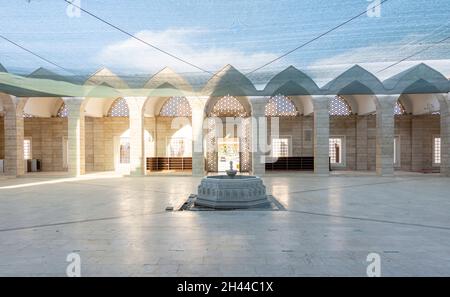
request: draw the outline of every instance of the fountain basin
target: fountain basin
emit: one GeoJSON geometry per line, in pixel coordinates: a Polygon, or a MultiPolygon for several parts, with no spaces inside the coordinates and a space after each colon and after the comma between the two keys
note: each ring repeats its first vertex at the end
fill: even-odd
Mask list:
{"type": "Polygon", "coordinates": [[[204,177],[198,187],[198,191],[197,198],[195,202],[195,206],[200,206],[218,209],[237,209],[260,208],[270,207],[270,202],[267,196],[265,187],[261,178],[256,176],[242,176],[240,175],[232,177],[224,175],[212,176],[204,177]]]}

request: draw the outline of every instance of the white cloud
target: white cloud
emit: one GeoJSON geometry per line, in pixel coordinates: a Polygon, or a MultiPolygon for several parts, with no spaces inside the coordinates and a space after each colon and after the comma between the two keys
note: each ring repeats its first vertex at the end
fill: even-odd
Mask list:
{"type": "MultiPolygon", "coordinates": [[[[196,47],[193,43],[193,38],[197,37],[206,32],[201,30],[170,29],[163,31],[140,31],[134,35],[144,40],[181,58],[204,69],[215,71],[221,68],[227,64],[231,64],[239,69],[250,69],[259,66],[276,57],[274,53],[261,52],[251,53],[246,53],[242,51],[231,48],[219,47],[210,47],[206,48],[196,47]]],[[[192,67],[154,49],[132,38],[109,45],[100,51],[95,61],[108,67],[125,70],[148,72],[154,72],[162,68],[167,66],[177,71],[194,72],[199,70],[192,67]]]]}

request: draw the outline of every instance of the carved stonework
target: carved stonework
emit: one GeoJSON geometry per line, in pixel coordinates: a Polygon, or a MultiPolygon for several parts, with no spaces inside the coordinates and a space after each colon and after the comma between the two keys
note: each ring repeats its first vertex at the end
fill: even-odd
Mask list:
{"type": "Polygon", "coordinates": [[[223,176],[209,176],[202,179],[201,183],[198,187],[198,192],[197,199],[195,203],[196,206],[202,206],[220,209],[258,208],[269,207],[270,203],[266,194],[266,189],[260,177],[252,176],[237,176],[233,177],[223,176]]]}

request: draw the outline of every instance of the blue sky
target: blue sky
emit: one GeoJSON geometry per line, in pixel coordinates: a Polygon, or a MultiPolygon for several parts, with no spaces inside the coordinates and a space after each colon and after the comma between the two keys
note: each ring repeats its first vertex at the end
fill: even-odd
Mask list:
{"type": "MultiPolygon", "coordinates": [[[[370,3],[366,0],[256,0],[252,1],[186,0],[181,1],[159,0],[146,1],[142,0],[79,0],[82,7],[102,17],[120,27],[191,62],[214,72],[229,62],[244,72],[250,70],[314,37],[366,9],[370,3]]],[[[0,33],[62,66],[78,72],[88,73],[105,66],[119,73],[152,73],[168,65],[181,73],[199,71],[132,40],[114,29],[83,13],[78,17],[68,17],[67,4],[61,0],[0,0],[0,33]]],[[[330,72],[337,71],[357,62],[374,71],[407,56],[436,41],[450,35],[450,0],[390,0],[381,7],[381,16],[373,19],[365,15],[302,49],[269,66],[267,70],[277,71],[291,64],[307,72],[322,71],[330,72]]],[[[27,73],[41,66],[51,69],[55,68],[0,39],[0,61],[9,71],[27,73]]],[[[426,61],[439,70],[450,75],[450,41],[423,53],[412,60],[379,75],[387,75],[418,61],[426,61]]]]}

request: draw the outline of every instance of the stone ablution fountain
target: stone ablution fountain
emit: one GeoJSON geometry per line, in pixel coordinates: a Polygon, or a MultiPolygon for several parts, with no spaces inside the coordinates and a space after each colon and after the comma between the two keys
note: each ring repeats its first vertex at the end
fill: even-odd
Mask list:
{"type": "Polygon", "coordinates": [[[195,206],[217,209],[239,209],[262,208],[268,208],[272,206],[266,193],[266,189],[261,178],[256,176],[236,175],[238,170],[234,170],[232,160],[230,163],[230,169],[226,171],[227,175],[209,176],[204,177],[198,187],[198,193],[195,202],[195,206]]]}

